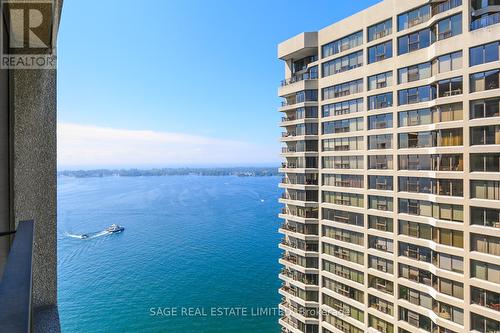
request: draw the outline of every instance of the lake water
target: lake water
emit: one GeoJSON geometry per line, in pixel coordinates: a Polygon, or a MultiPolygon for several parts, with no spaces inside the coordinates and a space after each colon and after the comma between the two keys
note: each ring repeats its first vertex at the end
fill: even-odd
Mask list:
{"type": "Polygon", "coordinates": [[[164,177],[111,177],[82,179],[63,177],[58,178],[58,294],[62,332],[169,332],[196,333],[225,332],[254,333],[279,332],[275,310],[280,298],[277,292],[280,283],[277,277],[280,269],[278,262],[280,251],[277,247],[280,237],[277,232],[280,222],[277,216],[280,206],[277,200],[279,196],[278,177],[247,177],[168,176],[164,177]],[[80,239],[77,235],[99,232],[114,223],[126,226],[123,233],[80,239]]]}

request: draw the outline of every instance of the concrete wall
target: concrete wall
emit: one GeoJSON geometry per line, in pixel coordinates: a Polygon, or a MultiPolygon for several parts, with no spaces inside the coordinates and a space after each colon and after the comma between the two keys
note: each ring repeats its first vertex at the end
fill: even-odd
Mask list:
{"type": "MultiPolygon", "coordinates": [[[[60,332],[57,301],[57,168],[56,123],[57,119],[56,78],[56,70],[13,69],[9,71],[1,70],[0,75],[0,226],[0,231],[16,229],[19,221],[34,219],[35,229],[33,254],[33,294],[32,299],[34,332],[60,332]],[[3,98],[6,91],[9,99],[3,98]]],[[[59,22],[63,0],[53,0],[55,7],[54,22],[59,22]]],[[[54,24],[52,44],[56,44],[58,24],[54,24]]],[[[0,242],[0,270],[3,254],[7,253],[0,242]]]]}
{"type": "Polygon", "coordinates": [[[57,290],[56,277],[57,273],[56,210],[56,70],[13,70],[10,79],[11,101],[11,134],[12,150],[11,154],[13,201],[13,212],[16,225],[20,220],[35,219],[34,257],[33,268],[33,307],[53,305],[57,303],[57,290]]]}
{"type": "MultiPolygon", "coordinates": [[[[0,70],[0,232],[11,231],[10,216],[9,218],[10,202],[9,177],[9,100],[8,71],[4,70],[0,70]]],[[[0,237],[0,280],[3,273],[3,269],[9,250],[10,237],[0,237]]],[[[5,28],[4,30],[4,42],[5,40],[5,28]]]]}

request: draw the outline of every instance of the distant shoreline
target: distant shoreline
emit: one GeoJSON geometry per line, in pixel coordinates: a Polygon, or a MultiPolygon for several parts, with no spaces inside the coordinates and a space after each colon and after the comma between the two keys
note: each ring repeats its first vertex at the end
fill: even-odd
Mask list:
{"type": "Polygon", "coordinates": [[[68,170],[60,171],[56,174],[59,176],[63,176],[79,178],[112,177],[110,176],[131,177],[154,176],[186,176],[190,175],[203,176],[227,176],[250,177],[255,177],[278,176],[278,167],[229,167],[227,168],[165,168],[143,169],[105,169],[83,170],[68,170]]]}

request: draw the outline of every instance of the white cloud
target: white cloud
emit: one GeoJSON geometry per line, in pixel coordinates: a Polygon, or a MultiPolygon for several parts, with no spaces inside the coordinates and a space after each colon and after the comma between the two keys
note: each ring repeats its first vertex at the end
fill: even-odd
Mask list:
{"type": "Polygon", "coordinates": [[[246,142],[218,139],[207,137],[187,134],[138,130],[119,129],[66,123],[58,123],[58,167],[63,168],[94,167],[133,167],[189,165],[242,165],[277,164],[279,160],[277,152],[277,146],[271,145],[264,147],[246,142]]]}

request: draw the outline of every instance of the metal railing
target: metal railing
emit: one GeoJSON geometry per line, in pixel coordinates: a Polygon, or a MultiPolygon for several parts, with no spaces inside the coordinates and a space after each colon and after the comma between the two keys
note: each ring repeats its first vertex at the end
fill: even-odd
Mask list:
{"type": "Polygon", "coordinates": [[[500,23],[500,13],[497,12],[497,13],[486,15],[479,18],[471,22],[470,29],[471,31],[483,28],[491,25],[500,23]]]}
{"type": "Polygon", "coordinates": [[[0,284],[0,332],[19,333],[32,332],[32,265],[33,253],[34,221],[20,221],[16,231],[12,231],[0,233],[0,237],[16,233],[14,241],[6,262],[3,277],[0,284]]]}

